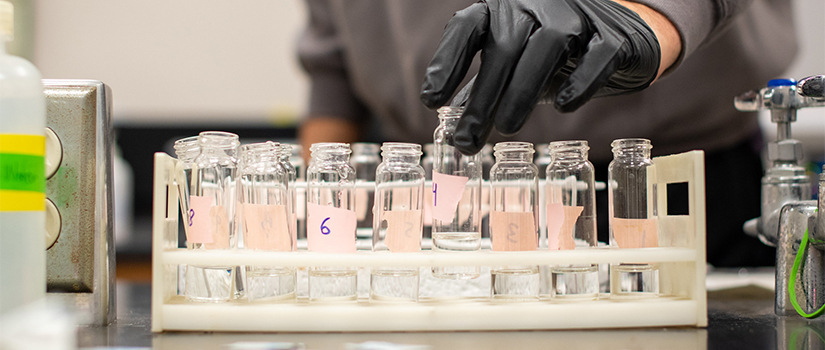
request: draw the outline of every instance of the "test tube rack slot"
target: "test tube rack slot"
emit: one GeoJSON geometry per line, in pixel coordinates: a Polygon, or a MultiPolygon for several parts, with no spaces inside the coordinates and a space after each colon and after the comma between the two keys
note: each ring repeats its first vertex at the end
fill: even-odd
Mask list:
{"type": "Polygon", "coordinates": [[[178,198],[175,180],[176,159],[162,152],[155,153],[153,221],[152,331],[304,332],[447,331],[587,329],[653,327],[707,327],[705,235],[704,155],[701,150],[653,158],[657,171],[657,204],[660,247],[631,249],[597,248],[558,251],[504,252],[483,251],[457,254],[428,251],[413,253],[394,253],[361,251],[351,254],[318,253],[305,251],[289,252],[267,252],[236,250],[190,251],[178,247],[178,198]],[[580,263],[613,264],[639,261],[658,264],[660,268],[660,297],[644,299],[612,299],[604,294],[599,300],[567,302],[548,300],[504,302],[474,297],[422,298],[417,302],[373,302],[361,299],[351,302],[317,303],[299,297],[290,301],[203,303],[188,302],[178,294],[178,266],[187,264],[245,266],[343,266],[363,268],[378,266],[493,266],[507,264],[551,265],[580,263]],[[667,183],[686,183],[688,188],[688,215],[667,215],[667,183]]]}

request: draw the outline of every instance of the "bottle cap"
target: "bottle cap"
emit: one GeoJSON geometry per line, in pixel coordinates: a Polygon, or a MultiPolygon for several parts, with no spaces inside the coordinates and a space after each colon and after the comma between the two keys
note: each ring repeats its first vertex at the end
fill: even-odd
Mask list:
{"type": "Polygon", "coordinates": [[[796,81],[792,79],[773,79],[768,82],[767,87],[771,88],[783,86],[792,86],[796,85],[796,81]]]}
{"type": "Polygon", "coordinates": [[[14,14],[13,5],[8,1],[0,1],[0,35],[5,36],[7,41],[13,39],[14,29],[14,14]]]}

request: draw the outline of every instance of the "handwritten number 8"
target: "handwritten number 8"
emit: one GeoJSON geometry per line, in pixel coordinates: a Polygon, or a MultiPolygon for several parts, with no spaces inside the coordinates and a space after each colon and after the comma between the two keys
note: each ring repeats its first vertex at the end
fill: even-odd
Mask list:
{"type": "Polygon", "coordinates": [[[326,226],[326,222],[330,220],[330,217],[327,217],[327,218],[323,220],[321,225],[320,228],[322,234],[325,235],[329,235],[331,232],[330,228],[326,226]]]}

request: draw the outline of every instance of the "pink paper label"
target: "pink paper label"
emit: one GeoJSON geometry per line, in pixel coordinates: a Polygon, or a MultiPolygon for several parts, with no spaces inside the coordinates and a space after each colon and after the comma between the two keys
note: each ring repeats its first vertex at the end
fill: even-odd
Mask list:
{"type": "Polygon", "coordinates": [[[433,171],[433,185],[431,190],[433,197],[433,205],[432,218],[437,220],[450,222],[454,219],[459,201],[461,200],[466,184],[469,178],[463,176],[447,175],[433,171]]]}
{"type": "Polygon", "coordinates": [[[536,250],[538,245],[538,235],[536,231],[535,220],[533,213],[527,212],[510,212],[492,211],[490,217],[491,235],[492,247],[494,251],[525,251],[536,250]]]}
{"type": "Polygon", "coordinates": [[[355,188],[355,208],[357,215],[357,220],[361,221],[365,219],[370,208],[368,208],[369,199],[368,197],[369,193],[367,189],[363,188],[355,188]]]}
{"type": "Polygon", "coordinates": [[[433,193],[431,189],[425,188],[424,193],[423,218],[424,222],[424,226],[432,226],[432,213],[433,193]]]}
{"type": "Polygon", "coordinates": [[[621,248],[631,248],[658,247],[658,234],[657,221],[655,218],[647,219],[632,219],[612,218],[611,222],[614,242],[621,248]]]}
{"type": "Polygon", "coordinates": [[[387,229],[385,238],[385,242],[388,248],[392,252],[416,252],[420,250],[422,235],[422,210],[393,210],[384,212],[383,217],[387,222],[387,229]]]}
{"type": "Polygon", "coordinates": [[[241,209],[244,220],[244,244],[246,248],[251,249],[279,251],[293,251],[293,240],[290,235],[288,218],[286,205],[243,204],[241,209]]]}
{"type": "Polygon", "coordinates": [[[575,225],[584,208],[580,206],[564,206],[559,203],[548,203],[547,208],[548,244],[548,249],[553,250],[567,250],[575,248],[575,241],[574,233],[575,225]]]}
{"type": "Polygon", "coordinates": [[[356,237],[355,232],[357,223],[356,214],[354,211],[311,203],[307,203],[307,210],[308,214],[307,225],[307,240],[309,251],[324,252],[348,253],[356,251],[356,237]]]}
{"type": "Polygon", "coordinates": [[[212,199],[204,196],[189,196],[189,212],[184,218],[185,224],[188,228],[186,232],[187,243],[199,243],[201,244],[213,242],[212,233],[212,220],[209,215],[212,204],[212,199]]]}
{"type": "Polygon", "coordinates": [[[209,216],[211,220],[212,234],[212,243],[205,243],[204,246],[208,249],[229,249],[230,238],[229,233],[230,229],[228,217],[229,217],[225,207],[221,206],[212,206],[209,211],[209,216]]]}

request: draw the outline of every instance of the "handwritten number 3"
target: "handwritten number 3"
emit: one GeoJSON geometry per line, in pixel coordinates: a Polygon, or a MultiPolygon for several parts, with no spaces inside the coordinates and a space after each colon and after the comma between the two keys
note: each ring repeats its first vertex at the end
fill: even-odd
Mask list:
{"type": "Polygon", "coordinates": [[[320,228],[322,234],[325,235],[329,235],[331,232],[330,228],[326,226],[326,222],[330,220],[330,217],[327,217],[327,218],[323,220],[321,225],[320,228]]]}

